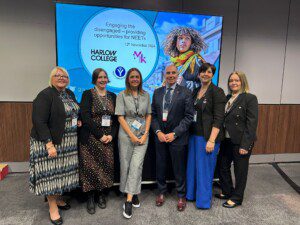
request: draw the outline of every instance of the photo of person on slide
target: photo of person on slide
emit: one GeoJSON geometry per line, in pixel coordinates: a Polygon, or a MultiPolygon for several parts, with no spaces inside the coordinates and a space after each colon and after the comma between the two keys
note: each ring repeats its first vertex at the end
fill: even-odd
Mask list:
{"type": "Polygon", "coordinates": [[[204,58],[200,54],[200,52],[207,47],[203,39],[198,31],[192,28],[188,27],[176,27],[168,34],[163,44],[165,54],[170,56],[170,61],[174,63],[177,67],[179,72],[179,76],[177,82],[178,84],[186,87],[192,90],[198,87],[201,83],[197,79],[197,75],[199,71],[200,66],[205,62],[204,58]]]}

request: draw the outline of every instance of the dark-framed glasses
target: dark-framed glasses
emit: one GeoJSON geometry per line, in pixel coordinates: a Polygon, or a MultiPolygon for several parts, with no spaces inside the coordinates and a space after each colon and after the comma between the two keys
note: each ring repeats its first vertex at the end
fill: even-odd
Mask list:
{"type": "Polygon", "coordinates": [[[54,77],[57,78],[69,79],[69,77],[65,75],[55,74],[54,77]]]}

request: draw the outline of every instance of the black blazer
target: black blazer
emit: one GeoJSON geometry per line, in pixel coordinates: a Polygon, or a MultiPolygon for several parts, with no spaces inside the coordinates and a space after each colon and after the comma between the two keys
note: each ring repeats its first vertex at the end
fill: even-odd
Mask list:
{"type": "MultiPolygon", "coordinates": [[[[237,97],[229,111],[225,115],[225,121],[224,121],[226,129],[228,132],[232,142],[235,144],[240,145],[240,148],[247,150],[252,150],[253,144],[257,139],[256,135],[256,131],[258,122],[258,101],[256,96],[252,94],[248,93],[242,93],[237,97]]],[[[232,95],[228,95],[227,97],[228,101],[232,95]]]]}
{"type": "MultiPolygon", "coordinates": [[[[151,126],[154,132],[160,130],[165,133],[175,132],[177,138],[171,143],[179,145],[186,145],[188,142],[189,132],[188,132],[190,124],[192,123],[193,117],[193,108],[191,95],[190,91],[186,88],[177,84],[173,93],[171,104],[168,115],[167,122],[162,122],[163,108],[163,99],[166,91],[166,87],[161,87],[155,90],[153,95],[152,106],[152,121],[151,126]]],[[[156,135],[154,140],[159,142],[157,135],[156,135]]]]}
{"type": "MultiPolygon", "coordinates": [[[[83,144],[86,144],[88,140],[90,133],[94,135],[96,139],[100,139],[104,134],[102,132],[93,121],[91,115],[92,105],[93,99],[91,90],[87,90],[83,92],[82,99],[80,105],[81,111],[82,127],[80,128],[79,137],[79,142],[83,144]]],[[[113,115],[115,116],[112,116],[112,132],[111,134],[114,140],[118,131],[118,123],[117,116],[113,115]]],[[[114,107],[115,109],[116,103],[116,96],[114,93],[107,91],[107,96],[112,98],[114,107]]],[[[105,134],[108,135],[110,134],[105,134]]]]}
{"type": "MultiPolygon", "coordinates": [[[[55,87],[48,87],[40,92],[34,100],[33,103],[32,120],[33,126],[31,132],[31,136],[39,141],[45,141],[51,139],[54,144],[61,144],[62,139],[65,128],[66,116],[65,109],[62,101],[59,96],[59,93],[55,87]]],[[[70,90],[66,89],[67,94],[77,103],[74,93],[70,90]]]]}
{"type": "MultiPolygon", "coordinates": [[[[209,138],[212,130],[212,126],[220,129],[219,133],[215,141],[220,142],[224,137],[224,131],[223,126],[225,110],[226,98],[223,89],[216,86],[212,83],[211,83],[206,92],[204,98],[202,106],[202,124],[204,133],[204,137],[207,141],[209,138]]],[[[198,93],[201,87],[199,87],[193,91],[193,103],[196,99],[198,93]]]]}

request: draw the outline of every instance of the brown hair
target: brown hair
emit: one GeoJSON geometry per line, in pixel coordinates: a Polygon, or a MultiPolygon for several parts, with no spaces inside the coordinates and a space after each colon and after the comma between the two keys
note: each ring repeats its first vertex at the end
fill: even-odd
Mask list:
{"type": "Polygon", "coordinates": [[[100,68],[98,68],[94,70],[92,74],[92,84],[96,84],[96,82],[98,78],[100,73],[103,72],[105,73],[108,80],[108,84],[110,81],[108,77],[107,73],[104,69],[100,68]]]}
{"type": "Polygon", "coordinates": [[[133,68],[129,69],[126,75],[126,79],[125,81],[126,87],[125,91],[124,91],[126,95],[132,94],[131,93],[132,89],[131,89],[129,81],[129,77],[131,73],[131,72],[135,71],[138,72],[138,73],[140,77],[140,83],[138,87],[138,93],[140,94],[144,94],[145,91],[143,90],[142,85],[143,84],[142,80],[142,76],[140,71],[136,68],[133,68]]]}

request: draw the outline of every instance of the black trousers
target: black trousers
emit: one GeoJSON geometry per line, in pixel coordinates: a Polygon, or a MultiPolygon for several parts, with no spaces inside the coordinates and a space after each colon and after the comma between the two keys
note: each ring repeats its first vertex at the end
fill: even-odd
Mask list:
{"type": "Polygon", "coordinates": [[[247,180],[248,171],[249,163],[249,159],[251,154],[251,150],[247,155],[240,155],[239,150],[240,146],[232,143],[230,139],[226,138],[221,144],[220,151],[220,157],[221,161],[220,166],[220,181],[223,194],[230,196],[231,200],[237,203],[242,203],[247,180]],[[231,170],[230,170],[232,161],[234,165],[235,187],[233,185],[231,174],[231,170]]]}
{"type": "Polygon", "coordinates": [[[173,171],[176,183],[176,188],[178,197],[185,197],[186,193],[186,157],[187,153],[185,145],[174,145],[171,143],[164,143],[156,142],[156,175],[159,193],[164,195],[167,191],[166,176],[168,153],[170,153],[173,171]]]}
{"type": "Polygon", "coordinates": [[[218,154],[217,159],[216,165],[214,173],[214,179],[219,179],[220,177],[220,170],[221,158],[220,154],[218,154]]]}

